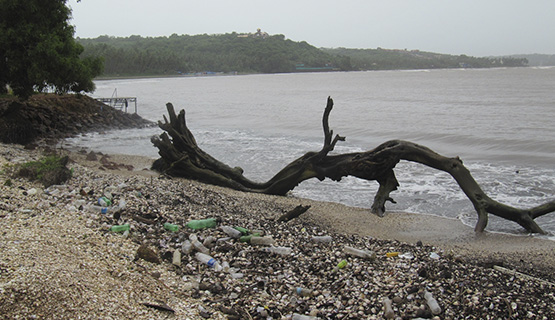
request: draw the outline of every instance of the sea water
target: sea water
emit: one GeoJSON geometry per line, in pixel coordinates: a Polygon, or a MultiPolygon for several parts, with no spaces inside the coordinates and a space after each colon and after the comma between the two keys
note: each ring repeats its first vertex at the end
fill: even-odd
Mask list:
{"type": "MultiPolygon", "coordinates": [[[[243,168],[247,177],[257,181],[266,181],[287,164],[308,151],[319,151],[323,144],[322,117],[328,95],[336,102],[329,121],[333,132],[347,137],[346,142],[339,142],[334,153],[367,151],[388,140],[403,139],[424,145],[445,156],[459,156],[486,193],[495,200],[517,207],[530,207],[555,199],[555,127],[552,120],[555,116],[555,68],[501,68],[497,69],[471,69],[313,73],[160,78],[95,81],[97,89],[92,97],[131,96],[138,98],[138,113],[147,120],[160,121],[167,113],[165,103],[172,102],[177,112],[185,109],[187,123],[201,148],[224,163],[243,168]]],[[[470,202],[448,174],[416,163],[401,162],[395,169],[400,185],[399,190],[391,194],[398,204],[387,204],[387,210],[455,217],[473,227],[477,216],[470,202]]],[[[150,141],[151,136],[162,133],[161,129],[156,127],[89,134],[66,141],[75,148],[84,147],[97,151],[158,157],[157,150],[150,141]]],[[[347,177],[340,182],[310,180],[304,182],[291,192],[295,196],[369,208],[378,186],[376,182],[347,177]]],[[[522,234],[523,229],[515,223],[491,215],[487,230],[522,234]]],[[[536,219],[540,226],[551,234],[555,234],[555,213],[536,219]]]]}

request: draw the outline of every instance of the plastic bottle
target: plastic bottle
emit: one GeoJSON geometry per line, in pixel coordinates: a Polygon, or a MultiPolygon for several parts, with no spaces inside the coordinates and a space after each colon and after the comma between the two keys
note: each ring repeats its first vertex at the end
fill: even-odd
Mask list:
{"type": "Polygon", "coordinates": [[[313,242],[324,243],[328,243],[332,242],[332,237],[330,236],[313,236],[312,239],[313,242]]]}
{"type": "Polygon", "coordinates": [[[399,254],[399,252],[388,252],[387,254],[386,252],[386,257],[397,257],[399,254]]]}
{"type": "Polygon", "coordinates": [[[424,297],[433,315],[437,315],[441,313],[441,309],[436,299],[434,298],[433,297],[431,293],[427,291],[424,292],[424,297]]]}
{"type": "Polygon", "coordinates": [[[346,267],[348,263],[346,260],[341,260],[343,261],[340,261],[334,269],[334,271],[336,271],[340,269],[342,269],[346,267]]]}
{"type": "Polygon", "coordinates": [[[251,232],[247,229],[242,227],[235,227],[233,228],[239,231],[244,235],[246,235],[251,232]]]}
{"type": "Polygon", "coordinates": [[[191,241],[189,240],[185,240],[182,245],[182,251],[183,253],[188,254],[192,251],[193,247],[191,241]]]}
{"type": "Polygon", "coordinates": [[[105,207],[111,206],[112,203],[111,200],[106,197],[103,196],[98,199],[97,202],[100,206],[105,207]]]}
{"type": "Polygon", "coordinates": [[[192,229],[198,229],[211,228],[216,226],[217,224],[217,219],[213,218],[209,218],[209,219],[196,220],[192,220],[187,223],[186,226],[192,229]]]}
{"type": "Polygon", "coordinates": [[[173,232],[177,232],[179,230],[179,226],[174,224],[168,223],[164,223],[163,226],[165,229],[173,232]]]}
{"type": "Polygon", "coordinates": [[[207,265],[208,266],[216,271],[220,271],[223,269],[222,268],[218,261],[216,260],[212,257],[210,255],[199,252],[198,251],[195,255],[196,259],[200,262],[207,265]]]}
{"type": "Polygon", "coordinates": [[[193,247],[198,251],[202,253],[207,254],[209,253],[209,249],[204,246],[198,239],[198,238],[195,234],[191,234],[189,237],[189,239],[191,242],[193,247]]]}
{"type": "Polygon", "coordinates": [[[259,250],[266,252],[282,255],[290,255],[292,252],[292,248],[286,247],[266,247],[259,250]]]}
{"type": "Polygon", "coordinates": [[[269,237],[264,237],[254,236],[250,238],[250,243],[254,245],[264,245],[269,246],[275,244],[275,240],[269,237]]]}
{"type": "Polygon", "coordinates": [[[111,231],[116,232],[123,232],[127,230],[130,230],[130,226],[129,224],[126,224],[122,225],[115,225],[110,228],[111,231]]]}
{"type": "Polygon", "coordinates": [[[238,239],[242,236],[242,232],[241,231],[229,226],[221,226],[220,229],[229,236],[233,238],[238,239]]]}
{"type": "Polygon", "coordinates": [[[173,265],[180,266],[181,264],[181,252],[180,250],[176,250],[173,252],[172,263],[173,265]]]}
{"type": "Polygon", "coordinates": [[[358,249],[348,246],[344,246],[344,252],[350,255],[358,257],[365,259],[374,260],[376,259],[376,253],[372,251],[368,250],[358,249]]]}
{"type": "Polygon", "coordinates": [[[383,299],[384,313],[384,317],[387,319],[393,319],[395,315],[392,306],[392,302],[389,298],[385,298],[383,299]]]}
{"type": "Polygon", "coordinates": [[[212,236],[209,236],[204,239],[203,244],[205,247],[209,248],[213,247],[217,239],[216,238],[212,236]]]}
{"type": "Polygon", "coordinates": [[[300,287],[297,287],[293,289],[293,291],[294,293],[300,296],[307,297],[312,296],[312,290],[300,287]]]}
{"type": "Polygon", "coordinates": [[[106,214],[109,210],[109,208],[105,207],[98,206],[94,205],[84,205],[83,208],[84,210],[89,211],[95,212],[99,212],[102,214],[106,214]]]}
{"type": "Polygon", "coordinates": [[[303,315],[295,313],[294,312],[291,319],[294,320],[316,320],[320,318],[313,316],[303,315]]]}
{"type": "Polygon", "coordinates": [[[250,242],[253,236],[254,237],[260,236],[259,232],[254,234],[241,236],[239,239],[241,242],[245,242],[250,243],[250,242]]]}

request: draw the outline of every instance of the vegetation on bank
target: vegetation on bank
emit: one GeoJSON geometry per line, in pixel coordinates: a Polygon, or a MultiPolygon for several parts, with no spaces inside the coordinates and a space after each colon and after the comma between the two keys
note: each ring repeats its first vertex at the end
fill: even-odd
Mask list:
{"type": "Polygon", "coordinates": [[[261,32],[245,35],[234,33],[219,35],[174,35],[167,37],[144,38],[140,36],[134,36],[123,38],[103,36],[93,39],[77,39],[85,48],[84,57],[102,56],[105,61],[104,76],[174,75],[201,72],[248,73],[279,73],[294,72],[298,64],[302,64],[306,67],[316,68],[330,66],[338,70],[351,70],[348,58],[332,55],[322,51],[305,42],[295,42],[287,39],[282,35],[268,35],[261,32]]]}
{"type": "Polygon", "coordinates": [[[355,70],[379,70],[412,69],[460,68],[481,68],[504,67],[520,67],[525,66],[529,63],[526,58],[503,57],[475,57],[464,55],[451,55],[427,52],[416,50],[389,50],[380,48],[374,49],[357,49],[336,48],[332,49],[322,49],[323,51],[333,55],[350,57],[351,67],[355,70]]]}
{"type": "Polygon", "coordinates": [[[269,35],[260,31],[248,34],[231,33],[214,35],[180,35],[174,34],[168,37],[143,37],[139,36],[121,37],[102,36],[94,39],[76,39],[85,47],[83,57],[103,57],[105,62],[104,77],[131,76],[175,75],[218,72],[227,73],[276,73],[318,71],[336,71],[441,68],[480,68],[526,66],[528,61],[524,58],[479,58],[462,55],[450,55],[417,51],[376,49],[351,49],[341,48],[331,49],[317,48],[304,41],[298,42],[286,39],[284,35],[269,35]]]}
{"type": "Polygon", "coordinates": [[[92,80],[102,72],[102,62],[101,58],[91,56],[81,57],[84,48],[73,39],[74,27],[68,23],[72,12],[66,5],[67,0],[2,0],[0,7],[0,94],[8,93],[8,88],[19,97],[26,98],[35,92],[53,91],[57,93],[78,92],[90,92],[94,90],[94,84],[92,80]]]}

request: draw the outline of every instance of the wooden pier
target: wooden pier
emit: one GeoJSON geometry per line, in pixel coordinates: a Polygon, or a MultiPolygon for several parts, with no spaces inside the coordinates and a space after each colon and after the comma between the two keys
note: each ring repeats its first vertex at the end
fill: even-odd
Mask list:
{"type": "Polygon", "coordinates": [[[136,115],[137,111],[137,98],[135,97],[112,97],[110,98],[99,98],[95,99],[106,104],[116,109],[118,109],[127,113],[130,104],[134,102],[134,112],[136,115]]]}

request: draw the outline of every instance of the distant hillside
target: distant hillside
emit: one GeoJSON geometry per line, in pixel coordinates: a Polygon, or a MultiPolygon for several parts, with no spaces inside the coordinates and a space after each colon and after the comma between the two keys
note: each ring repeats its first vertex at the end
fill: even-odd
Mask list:
{"type": "Polygon", "coordinates": [[[520,54],[516,55],[511,55],[511,57],[528,59],[529,65],[530,66],[555,66],[555,54],[553,55],[541,54],[520,54]]]}
{"type": "Polygon", "coordinates": [[[76,39],[85,47],[84,56],[102,56],[105,60],[104,76],[131,75],[169,75],[206,72],[272,73],[294,72],[297,66],[308,68],[321,69],[351,70],[349,61],[337,56],[326,53],[305,42],[295,42],[287,39],[282,35],[268,35],[260,31],[253,34],[242,34],[234,33],[218,35],[173,35],[168,37],[145,38],[138,36],[133,36],[125,38],[119,38],[104,36],[93,39],[76,39]]]}
{"type": "Polygon", "coordinates": [[[104,76],[108,77],[180,75],[188,74],[237,73],[277,73],[300,72],[402,69],[459,68],[482,68],[504,66],[525,66],[528,62],[523,58],[477,58],[464,55],[457,56],[417,51],[376,49],[348,49],[344,48],[326,49],[319,49],[303,41],[297,42],[287,39],[282,35],[270,35],[259,30],[255,33],[247,34],[234,33],[215,35],[173,35],[169,37],[149,37],[133,36],[124,38],[104,36],[93,39],[77,39],[85,48],[82,56],[102,56],[105,62],[104,76]]]}
{"type": "Polygon", "coordinates": [[[504,66],[505,67],[518,67],[527,65],[526,59],[513,57],[483,58],[479,58],[463,55],[453,55],[425,52],[417,50],[391,50],[379,48],[375,49],[357,49],[336,48],[332,49],[321,49],[325,52],[335,55],[339,55],[349,57],[353,70],[379,70],[402,69],[423,69],[446,68],[487,68],[504,66]]]}

